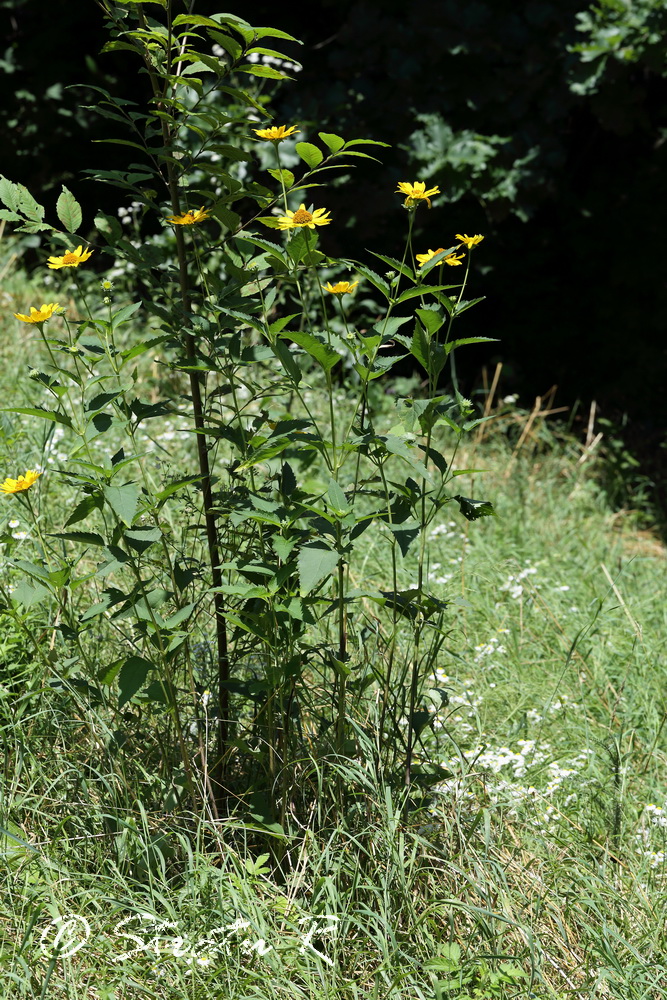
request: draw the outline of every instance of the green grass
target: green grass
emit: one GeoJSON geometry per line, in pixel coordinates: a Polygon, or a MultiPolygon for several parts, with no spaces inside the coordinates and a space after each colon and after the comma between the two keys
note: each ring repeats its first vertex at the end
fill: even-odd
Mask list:
{"type": "MultiPolygon", "coordinates": [[[[220,824],[189,811],[170,747],[136,706],[118,713],[92,695],[54,655],[37,606],[0,622],[0,726],[4,764],[0,803],[0,962],[7,998],[194,998],[335,1000],[547,997],[659,998],[667,988],[664,920],[667,819],[664,546],[633,514],[611,509],[602,486],[604,470],[571,437],[538,421],[520,442],[529,415],[510,405],[500,409],[481,442],[464,444],[457,466],[488,470],[459,479],[460,493],[495,501],[499,516],[469,524],[452,503],[428,533],[429,580],[435,596],[449,600],[446,638],[435,659],[423,663],[417,784],[407,804],[402,785],[398,710],[396,767],[379,774],[376,763],[377,712],[366,681],[384,641],[381,625],[358,640],[367,655],[351,707],[355,753],[339,758],[313,750],[294,764],[304,796],[286,817],[287,838],[273,838],[245,812],[220,824]],[[339,788],[344,788],[349,805],[345,824],[332,822],[339,788]],[[28,638],[33,634],[46,654],[37,659],[28,638]]],[[[44,459],[44,428],[4,414],[0,454],[8,475],[44,459]]],[[[392,585],[379,528],[369,533],[351,573],[357,582],[380,589],[392,585]]],[[[27,557],[35,542],[11,498],[4,497],[1,513],[3,557],[27,557]]],[[[3,356],[2,399],[17,405],[16,369],[27,361],[12,318],[0,328],[3,356]]],[[[41,299],[41,291],[9,267],[3,291],[5,316],[41,299]]],[[[186,445],[178,436],[155,449],[160,461],[178,465],[186,445]]],[[[57,475],[43,477],[54,511],[69,502],[57,475]]],[[[414,581],[417,557],[411,548],[397,568],[402,587],[414,581]]],[[[409,670],[398,648],[396,685],[409,670]]]]}

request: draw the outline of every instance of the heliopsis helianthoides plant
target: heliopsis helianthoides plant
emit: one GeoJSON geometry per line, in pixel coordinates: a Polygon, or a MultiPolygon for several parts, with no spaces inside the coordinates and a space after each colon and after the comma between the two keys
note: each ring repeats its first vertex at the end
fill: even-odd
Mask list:
{"type": "MultiPolygon", "coordinates": [[[[55,221],[20,185],[2,181],[3,217],[21,230],[77,248],[47,259],[49,269],[77,268],[94,254],[95,282],[82,273],[80,301],[45,332],[42,325],[60,309],[55,301],[16,317],[41,331],[44,355],[31,358],[31,406],[10,410],[47,428],[45,452],[64,500],[39,512],[44,544],[35,555],[35,593],[45,599],[61,661],[78,664],[67,677],[103,690],[110,731],[145,724],[157,732],[156,783],[168,800],[218,819],[252,798],[255,826],[281,838],[292,815],[305,822],[316,802],[302,762],[318,756],[318,767],[359,754],[357,727],[377,712],[376,766],[400,774],[408,787],[420,754],[415,726],[423,727],[422,693],[451,622],[447,593],[433,589],[427,574],[426,536],[448,504],[471,520],[494,513],[491,504],[452,492],[458,441],[478,421],[447,366],[462,346],[490,338],[453,339],[454,322],[477,301],[464,298],[478,236],[458,236],[449,248],[413,254],[414,210],[440,192],[422,181],[397,185],[409,214],[405,242],[373,256],[384,266],[330,257],[330,245],[345,243],[345,220],[323,207],[306,207],[305,193],[385,145],[294,125],[248,129],[248,109],[266,109],[265,80],[282,78],[279,70],[259,62],[273,29],[254,28],[237,15],[189,16],[164,4],[105,4],[107,29],[146,73],[155,101],[131,108],[131,167],[98,175],[134,201],[135,220],[131,241],[114,214],[87,218],[67,187],[58,198],[55,221]],[[398,364],[416,370],[424,390],[402,398],[392,377],[398,364]],[[409,556],[418,566],[408,587],[402,565],[409,556]],[[186,198],[203,206],[180,213],[186,198]]],[[[128,115],[126,101],[105,96],[98,107],[117,123],[128,115]]],[[[338,778],[332,782],[332,814],[346,810],[347,790],[338,778]]],[[[39,474],[6,481],[3,492],[25,491],[39,474]]],[[[64,295],[66,276],[52,275],[53,299],[64,295]]],[[[397,208],[386,180],[387,213],[397,208]]],[[[290,37],[276,29],[275,44],[290,37]]]]}
{"type": "Polygon", "coordinates": [[[26,470],[25,474],[19,475],[17,479],[6,478],[4,482],[0,484],[0,491],[6,494],[13,494],[26,491],[32,487],[42,473],[32,470],[26,470]]]}
{"type": "Polygon", "coordinates": [[[296,211],[286,210],[286,215],[276,218],[277,228],[282,230],[286,230],[298,228],[306,228],[314,230],[316,226],[322,226],[327,225],[332,221],[327,210],[323,208],[313,209],[312,212],[306,209],[303,202],[296,211]]]}
{"type": "Polygon", "coordinates": [[[334,295],[338,295],[339,296],[353,292],[358,285],[358,281],[351,282],[342,280],[333,284],[329,282],[324,286],[325,290],[334,295]]]}
{"type": "Polygon", "coordinates": [[[254,129],[255,134],[261,139],[273,142],[279,142],[299,132],[296,126],[288,126],[282,125],[280,126],[275,126],[259,129],[254,129]]]}
{"type": "Polygon", "coordinates": [[[59,303],[52,303],[48,304],[44,304],[38,309],[34,307],[30,307],[30,314],[14,313],[15,318],[23,322],[33,324],[40,324],[45,322],[53,316],[60,308],[59,303]]]}
{"type": "Polygon", "coordinates": [[[59,269],[67,267],[77,267],[81,264],[86,262],[91,256],[94,250],[83,250],[83,245],[78,245],[75,250],[66,252],[63,256],[52,256],[48,258],[47,266],[52,269],[59,269]]]}
{"type": "Polygon", "coordinates": [[[440,189],[436,186],[426,189],[426,182],[417,181],[412,183],[408,182],[399,182],[396,193],[400,193],[405,195],[404,207],[411,210],[416,209],[424,200],[430,210],[431,207],[431,197],[440,194],[440,189]]]}
{"type": "Polygon", "coordinates": [[[436,250],[429,250],[425,253],[421,254],[416,254],[416,259],[419,263],[419,266],[422,267],[434,258],[441,254],[445,254],[441,261],[451,266],[460,266],[465,255],[462,254],[458,255],[452,252],[448,252],[443,247],[436,250]]]}
{"type": "Polygon", "coordinates": [[[484,237],[483,235],[476,235],[472,236],[457,234],[456,239],[461,243],[466,245],[470,249],[483,241],[484,237]]]}
{"type": "Polygon", "coordinates": [[[182,214],[169,217],[167,221],[174,225],[193,225],[204,221],[209,218],[211,213],[202,206],[199,210],[190,210],[182,214]]]}

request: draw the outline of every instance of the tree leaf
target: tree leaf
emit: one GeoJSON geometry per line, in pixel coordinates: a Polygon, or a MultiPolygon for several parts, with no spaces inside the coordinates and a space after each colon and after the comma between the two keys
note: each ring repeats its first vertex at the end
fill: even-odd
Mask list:
{"type": "Polygon", "coordinates": [[[59,219],[67,231],[73,234],[77,232],[81,226],[82,222],[82,212],[81,207],[67,187],[63,184],[61,193],[57,201],[56,208],[57,214],[59,219]]]}
{"type": "Polygon", "coordinates": [[[318,166],[322,161],[324,157],[320,149],[311,143],[304,142],[300,142],[295,145],[295,150],[302,160],[312,169],[318,166]]]}
{"type": "Polygon", "coordinates": [[[319,132],[318,135],[322,141],[334,154],[340,150],[345,144],[345,140],[338,135],[329,133],[319,132]]]}

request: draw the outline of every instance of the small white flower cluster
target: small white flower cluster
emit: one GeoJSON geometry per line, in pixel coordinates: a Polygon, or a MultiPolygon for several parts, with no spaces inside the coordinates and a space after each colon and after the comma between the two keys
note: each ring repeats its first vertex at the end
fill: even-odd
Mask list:
{"type": "Polygon", "coordinates": [[[459,530],[459,526],[455,521],[451,520],[445,524],[441,524],[433,528],[430,532],[428,538],[430,540],[442,535],[446,539],[451,539],[458,538],[466,541],[466,535],[459,530]]]}
{"type": "Polygon", "coordinates": [[[520,598],[524,592],[524,587],[521,582],[528,577],[537,573],[537,569],[530,565],[526,565],[518,574],[509,576],[505,583],[501,585],[500,590],[508,592],[509,596],[515,600],[520,598]]]}
{"type": "Polygon", "coordinates": [[[652,803],[646,806],[644,812],[649,825],[667,828],[667,812],[662,808],[652,803]]]}
{"type": "Polygon", "coordinates": [[[428,581],[437,584],[447,584],[452,578],[454,573],[446,573],[439,576],[437,572],[441,567],[441,563],[437,562],[431,564],[430,570],[427,577],[428,581]]]}
{"type": "MultiPolygon", "coordinates": [[[[501,642],[498,636],[493,636],[486,642],[477,644],[474,648],[474,662],[478,664],[488,660],[487,658],[493,656],[501,656],[506,653],[506,648],[501,642]]],[[[498,663],[492,662],[485,662],[486,669],[491,670],[498,666],[498,663]]],[[[504,635],[509,633],[509,629],[501,628],[498,633],[504,635]]]]}
{"type": "MultiPolygon", "coordinates": [[[[28,538],[28,533],[22,530],[20,531],[12,530],[12,537],[17,540],[23,540],[28,538]]],[[[16,529],[20,527],[21,522],[17,519],[13,519],[7,522],[10,529],[16,529]]]]}
{"type": "MultiPolygon", "coordinates": [[[[466,774],[462,773],[462,760],[454,756],[440,765],[454,775],[436,787],[437,792],[456,801],[469,803],[476,812],[478,806],[477,797],[470,787],[472,777],[484,777],[484,788],[490,804],[501,806],[510,815],[518,815],[521,806],[528,802],[536,803],[545,799],[548,803],[544,810],[536,816],[531,816],[530,821],[542,832],[552,831],[562,814],[560,810],[577,801],[577,791],[570,792],[559,807],[552,800],[563,784],[579,774],[586,767],[593,750],[584,750],[564,766],[556,762],[546,763],[552,753],[551,743],[523,739],[517,741],[517,751],[505,746],[498,748],[479,747],[469,758],[466,774]],[[517,780],[525,777],[529,769],[537,767],[544,772],[545,766],[550,778],[544,787],[537,787],[533,784],[526,785],[517,780]],[[502,776],[509,768],[514,780],[502,776]]],[[[435,815],[438,809],[434,806],[431,811],[435,815]]]]}
{"type": "Polygon", "coordinates": [[[641,827],[636,836],[639,845],[636,851],[647,859],[651,868],[657,868],[663,866],[667,861],[667,850],[655,850],[653,841],[657,833],[664,846],[665,832],[658,833],[667,829],[667,807],[660,807],[653,803],[645,806],[641,819],[641,827]]]}
{"type": "Polygon", "coordinates": [[[569,696],[564,693],[545,706],[544,715],[535,709],[529,709],[526,713],[526,717],[527,721],[533,724],[540,724],[544,719],[546,714],[553,714],[567,709],[573,712],[578,711],[580,707],[578,703],[570,700],[569,696]]]}

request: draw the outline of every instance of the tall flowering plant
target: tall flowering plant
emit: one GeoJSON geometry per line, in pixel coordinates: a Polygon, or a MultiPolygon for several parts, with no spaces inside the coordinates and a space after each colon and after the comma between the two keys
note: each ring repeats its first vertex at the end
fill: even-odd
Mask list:
{"type": "MultiPolygon", "coordinates": [[[[60,228],[46,222],[46,210],[19,184],[1,180],[2,217],[66,248],[44,259],[44,268],[80,277],[87,268],[103,271],[100,294],[79,281],[81,307],[46,304],[15,315],[18,323],[33,325],[42,340],[43,363],[30,374],[44,394],[43,406],[10,408],[63,429],[71,457],[59,471],[67,492],[67,511],[49,511],[50,535],[30,573],[39,585],[55,643],[79,649],[81,668],[112,714],[137,705],[175,738],[183,768],[182,794],[219,817],[252,788],[255,820],[281,836],[295,800],[308,795],[302,780],[304,754],[357,754],[354,731],[364,696],[379,705],[376,766],[402,770],[406,786],[412,785],[418,733],[428,721],[419,707],[421,684],[448,633],[449,597],[428,591],[426,530],[444,506],[454,502],[469,521],[493,513],[493,505],[451,492],[458,438],[479,422],[457,386],[443,392],[443,373],[456,348],[490,338],[453,339],[453,322],[476,301],[463,298],[481,235],[442,236],[446,247],[414,253],[415,214],[424,206],[436,213],[439,188],[421,180],[398,184],[408,220],[402,257],[373,254],[390,271],[380,274],[366,263],[333,259],[325,253],[328,227],[341,225],[318,193],[316,207],[306,193],[333,168],[346,169],[381,143],[320,132],[300,142],[306,126],[265,124],[265,100],[241,79],[285,79],[283,71],[261,61],[266,39],[294,41],[279,29],[255,28],[238,16],[175,14],[172,4],[102,2],[111,50],[132,50],[148,76],[154,99],[146,110],[97,91],[99,114],[126,120],[143,163],[99,176],[130,195],[162,237],[130,242],[115,218],[99,213],[89,240],[76,197],[64,187],[56,207],[60,228]],[[388,428],[374,389],[406,356],[426,374],[424,398],[399,398],[388,428]],[[165,420],[176,420],[193,446],[179,454],[180,471],[151,463],[145,452],[150,439],[168,455],[165,420]],[[142,279],[132,302],[115,301],[112,277],[125,263],[142,279]],[[370,545],[387,547],[381,578],[366,581],[360,571],[370,545]],[[155,354],[168,376],[155,393],[140,365],[155,354]],[[418,579],[411,587],[401,584],[400,564],[410,550],[418,553],[418,579]],[[362,286],[382,314],[370,319],[357,308],[362,286]],[[299,170],[282,161],[283,143],[299,158],[299,170]],[[443,427],[454,441],[449,457],[440,450],[443,427]],[[269,148],[275,165],[262,172],[258,165],[269,148]],[[408,637],[412,653],[397,652],[408,637]]],[[[39,487],[31,470],[1,487],[5,494],[39,487]]],[[[387,187],[387,211],[398,210],[387,187]]]]}

